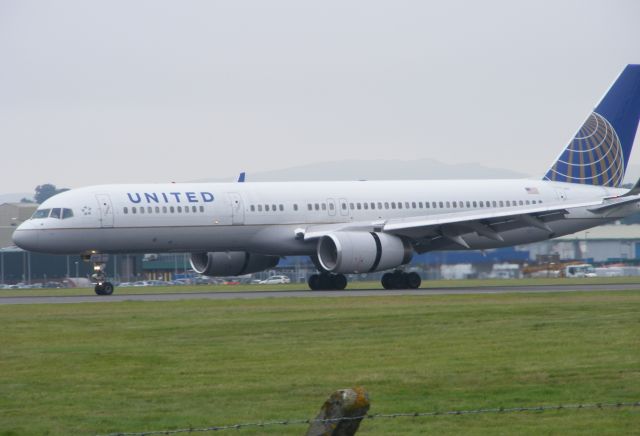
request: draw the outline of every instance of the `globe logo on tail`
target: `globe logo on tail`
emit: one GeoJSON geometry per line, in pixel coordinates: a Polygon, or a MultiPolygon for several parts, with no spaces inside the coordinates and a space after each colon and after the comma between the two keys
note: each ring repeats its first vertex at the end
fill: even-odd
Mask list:
{"type": "Polygon", "coordinates": [[[593,112],[586,121],[555,163],[545,175],[544,179],[554,181],[616,187],[622,184],[625,168],[622,147],[616,131],[608,121],[598,113],[593,112]]]}

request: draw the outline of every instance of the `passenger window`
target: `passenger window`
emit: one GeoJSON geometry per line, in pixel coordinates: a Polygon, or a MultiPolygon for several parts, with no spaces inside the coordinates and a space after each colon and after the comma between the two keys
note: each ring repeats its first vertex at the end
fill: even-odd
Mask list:
{"type": "Polygon", "coordinates": [[[160,207],[158,206],[155,207],[155,212],[158,213],[160,213],[160,207]]]}
{"type": "Polygon", "coordinates": [[[184,211],[185,213],[189,213],[190,209],[189,210],[189,206],[185,206],[184,211]]]}
{"type": "Polygon", "coordinates": [[[420,209],[424,208],[423,207],[423,203],[421,202],[418,203],[420,209]]]}
{"type": "Polygon", "coordinates": [[[137,213],[136,207],[132,207],[131,210],[132,208],[132,213],[135,214],[137,213]]]}
{"type": "Polygon", "coordinates": [[[528,201],[527,199],[526,204],[529,205],[530,203],[529,199],[528,201]]]}
{"type": "Polygon", "coordinates": [[[450,203],[448,200],[446,203],[446,207],[447,209],[450,208],[450,203]]]}
{"type": "Polygon", "coordinates": [[[439,202],[439,207],[442,208],[444,207],[444,203],[443,202],[439,202]]]}
{"type": "Polygon", "coordinates": [[[503,201],[499,201],[499,207],[504,207],[504,205],[503,201]]]}
{"type": "Polygon", "coordinates": [[[61,217],[61,209],[59,208],[54,208],[56,209],[51,209],[51,213],[50,216],[51,218],[55,218],[60,219],[61,217]]]}
{"type": "Polygon", "coordinates": [[[318,211],[319,211],[320,207],[319,209],[319,205],[320,204],[316,203],[314,205],[315,210],[318,211]]]}
{"type": "Polygon", "coordinates": [[[425,206],[426,208],[430,208],[430,203],[429,202],[425,202],[425,206]]]}
{"type": "Polygon", "coordinates": [[[326,211],[326,203],[322,203],[321,205],[321,209],[324,211],[326,211]]]}
{"type": "Polygon", "coordinates": [[[384,203],[384,208],[387,209],[389,209],[389,203],[387,202],[384,203]]]}
{"type": "Polygon", "coordinates": [[[354,210],[354,203],[350,203],[350,209],[353,210],[354,210]]]}
{"type": "Polygon", "coordinates": [[[180,213],[182,212],[182,208],[181,206],[177,206],[177,212],[180,213]]]}
{"type": "Polygon", "coordinates": [[[284,211],[284,207],[281,203],[279,206],[279,210],[282,211],[284,211]]]}
{"type": "Polygon", "coordinates": [[[521,200],[519,200],[519,205],[523,206],[521,205],[523,205],[523,201],[521,200]]]}
{"type": "Polygon", "coordinates": [[[405,208],[408,209],[410,208],[410,204],[409,202],[405,202],[405,208]]]}
{"type": "Polygon", "coordinates": [[[330,202],[332,203],[329,203],[329,208],[332,212],[335,208],[334,203],[330,202]]]}
{"type": "Polygon", "coordinates": [[[143,214],[145,213],[145,209],[142,205],[140,208],[140,213],[143,214]]]}
{"type": "Polygon", "coordinates": [[[343,210],[346,210],[347,209],[347,205],[346,203],[342,203],[341,206],[343,210]]]}
{"type": "Polygon", "coordinates": [[[483,201],[479,201],[479,207],[484,207],[484,205],[483,201]]]}
{"type": "Polygon", "coordinates": [[[250,210],[251,212],[255,212],[255,207],[254,205],[250,205],[250,210]]]}
{"type": "Polygon", "coordinates": [[[398,202],[397,205],[398,209],[402,209],[403,207],[402,202],[398,202]]]}
{"type": "Polygon", "coordinates": [[[194,204],[194,206],[192,206],[192,212],[195,213],[197,212],[197,208],[194,204]]]}
{"type": "Polygon", "coordinates": [[[457,202],[455,201],[452,202],[452,207],[455,208],[457,208],[457,202]]]}
{"type": "Polygon", "coordinates": [[[259,212],[262,212],[262,205],[258,205],[257,208],[259,212]]]}
{"type": "Polygon", "coordinates": [[[312,211],[313,207],[312,209],[312,204],[307,204],[308,210],[311,211],[312,211]]]}
{"type": "Polygon", "coordinates": [[[162,210],[163,213],[167,213],[167,208],[168,207],[164,206],[163,205],[162,210]]]}
{"type": "Polygon", "coordinates": [[[170,213],[174,213],[175,212],[175,208],[172,206],[170,206],[170,213]]]}
{"type": "Polygon", "coordinates": [[[123,210],[124,214],[128,214],[128,208],[126,207],[125,206],[123,210]]]}
{"type": "Polygon", "coordinates": [[[150,205],[149,207],[148,205],[147,212],[151,214],[152,212],[153,214],[153,209],[150,205]]]}
{"type": "Polygon", "coordinates": [[[70,209],[66,208],[64,209],[63,210],[62,219],[65,219],[73,217],[73,211],[70,209]]]}
{"type": "Polygon", "coordinates": [[[370,207],[373,211],[376,207],[375,206],[375,202],[371,202],[370,205],[370,207]]]}
{"type": "Polygon", "coordinates": [[[368,203],[364,202],[366,203],[363,203],[363,206],[365,210],[368,210],[368,203]]]}
{"type": "Polygon", "coordinates": [[[199,206],[199,208],[200,212],[204,213],[205,209],[204,206],[200,205],[202,206],[199,206]]]}
{"type": "Polygon", "coordinates": [[[298,211],[298,206],[297,204],[293,204],[293,209],[294,211],[298,211]]]}
{"type": "Polygon", "coordinates": [[[496,201],[492,201],[492,205],[494,208],[497,207],[497,202],[496,201]]]}
{"type": "Polygon", "coordinates": [[[391,207],[392,209],[396,209],[396,204],[395,202],[391,202],[391,207]]]}
{"type": "Polygon", "coordinates": [[[265,211],[268,212],[270,211],[270,207],[268,204],[263,207],[265,207],[265,211]]]}
{"type": "Polygon", "coordinates": [[[358,202],[356,205],[358,210],[361,210],[361,203],[358,202]]]}
{"type": "Polygon", "coordinates": [[[506,206],[509,207],[510,205],[510,201],[507,200],[506,202],[506,206]]]}
{"type": "Polygon", "coordinates": [[[417,206],[416,202],[412,202],[411,204],[413,209],[416,209],[417,207],[417,206]]]}
{"type": "Polygon", "coordinates": [[[466,207],[468,208],[472,207],[470,205],[470,201],[466,201],[466,207]]]}
{"type": "Polygon", "coordinates": [[[272,204],[272,210],[273,212],[277,211],[276,205],[274,204],[272,204]]]}

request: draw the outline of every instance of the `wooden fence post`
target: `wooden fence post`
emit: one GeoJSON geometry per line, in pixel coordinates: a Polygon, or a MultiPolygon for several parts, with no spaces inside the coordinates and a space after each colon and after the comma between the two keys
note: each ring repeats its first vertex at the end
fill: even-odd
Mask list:
{"type": "Polygon", "coordinates": [[[370,405],[368,393],[361,387],[339,390],[333,393],[324,403],[320,411],[308,429],[306,436],[352,436],[356,433],[363,418],[369,409],[370,405]],[[338,420],[341,418],[355,418],[353,419],[338,420]],[[320,421],[323,420],[335,420],[337,421],[320,421]]]}

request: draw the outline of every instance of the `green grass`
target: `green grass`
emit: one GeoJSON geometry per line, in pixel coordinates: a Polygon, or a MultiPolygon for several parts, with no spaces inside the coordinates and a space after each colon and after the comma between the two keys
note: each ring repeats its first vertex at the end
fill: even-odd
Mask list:
{"type": "MultiPolygon", "coordinates": [[[[239,300],[226,301],[134,302],[91,304],[0,306],[0,434],[85,434],[177,428],[313,417],[326,397],[335,389],[361,384],[370,392],[373,413],[384,413],[585,402],[639,401],[640,397],[640,292],[608,292],[446,296],[239,300]]],[[[364,421],[358,434],[380,435],[393,434],[630,434],[640,429],[640,409],[618,409],[410,418],[364,421]]],[[[240,431],[244,434],[304,434],[305,425],[240,431]]]]}
{"type": "MultiPolygon", "coordinates": [[[[598,278],[544,278],[501,280],[495,279],[453,280],[424,280],[421,288],[469,288],[503,286],[520,286],[539,285],[543,286],[591,284],[637,284],[640,290],[640,277],[602,277],[598,278]]],[[[172,293],[223,292],[264,291],[293,291],[308,290],[308,286],[302,282],[283,285],[278,284],[268,285],[251,284],[233,285],[202,285],[180,286],[142,287],[116,287],[115,294],[121,295],[142,294],[172,293]]],[[[94,294],[93,288],[78,288],[74,289],[40,289],[0,290],[0,297],[33,296],[68,296],[94,294]]],[[[379,281],[352,281],[349,284],[347,289],[383,289],[379,281]]]]}

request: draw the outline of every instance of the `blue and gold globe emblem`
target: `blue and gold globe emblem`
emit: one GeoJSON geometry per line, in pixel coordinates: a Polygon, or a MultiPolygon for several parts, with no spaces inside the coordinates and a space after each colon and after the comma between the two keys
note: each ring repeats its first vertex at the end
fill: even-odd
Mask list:
{"type": "Polygon", "coordinates": [[[545,176],[545,180],[564,182],[607,186],[614,187],[621,186],[625,168],[622,147],[619,139],[612,125],[603,117],[597,113],[593,112],[545,176]]]}

